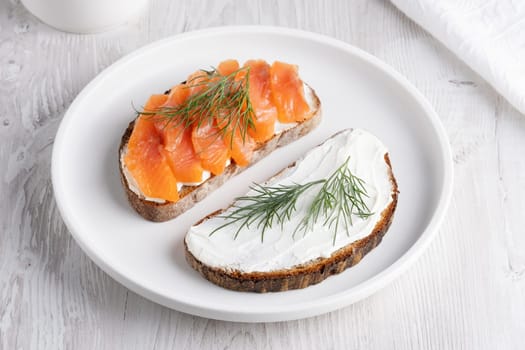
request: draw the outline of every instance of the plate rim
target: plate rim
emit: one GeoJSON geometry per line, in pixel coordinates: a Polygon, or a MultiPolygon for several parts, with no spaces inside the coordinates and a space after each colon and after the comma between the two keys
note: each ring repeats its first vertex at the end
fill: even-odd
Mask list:
{"type": "Polygon", "coordinates": [[[72,236],[87,256],[106,273],[121,284],[145,298],[172,309],[198,316],[227,321],[256,322],[269,322],[293,320],[320,315],[352,304],[376,292],[392,282],[410,267],[421,255],[436,236],[451,201],[454,176],[452,154],[449,141],[443,125],[430,103],[417,88],[395,69],[375,56],[350,44],[326,35],[308,31],[276,26],[245,25],[241,26],[219,26],[177,34],[151,43],[136,49],[114,62],[97,75],[81,90],[65,113],[57,132],[53,146],[51,165],[51,180],[56,203],[62,218],[72,236]],[[150,288],[146,285],[141,285],[128,276],[124,275],[105,262],[82,237],[64,203],[59,171],[60,157],[60,150],[63,146],[68,126],[72,122],[81,101],[107,77],[115,69],[138,57],[148,50],[182,40],[190,40],[208,36],[235,34],[239,33],[266,34],[305,39],[336,47],[367,62],[402,86],[423,110],[437,136],[443,165],[443,181],[436,208],[426,227],[411,247],[407,250],[392,264],[374,276],[348,289],[335,294],[277,309],[269,308],[263,311],[231,310],[219,307],[206,307],[183,300],[176,300],[150,288]]]}

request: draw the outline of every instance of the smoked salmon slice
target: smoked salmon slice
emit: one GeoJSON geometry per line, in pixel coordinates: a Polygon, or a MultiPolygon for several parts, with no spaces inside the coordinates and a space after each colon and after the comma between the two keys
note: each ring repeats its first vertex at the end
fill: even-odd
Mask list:
{"type": "Polygon", "coordinates": [[[166,155],[171,169],[177,180],[181,182],[190,183],[198,183],[202,181],[203,169],[200,158],[196,153],[193,146],[192,137],[192,130],[189,128],[179,128],[179,141],[174,150],[168,150],[165,148],[166,155]]]}
{"type": "MultiPolygon", "coordinates": [[[[168,96],[163,94],[159,94],[155,95],[152,95],[148,100],[145,106],[144,107],[144,112],[148,113],[155,112],[165,104],[168,99],[168,96]]],[[[145,116],[141,115],[141,117],[145,117],[147,118],[149,116],[145,116]]]]}
{"type": "Polygon", "coordinates": [[[226,166],[226,162],[230,159],[230,153],[229,149],[225,143],[215,121],[204,121],[199,125],[194,125],[191,136],[194,149],[201,162],[203,169],[210,171],[213,175],[218,175],[223,173],[226,166]]]}
{"type": "Polygon", "coordinates": [[[273,100],[277,108],[278,114],[278,120],[282,123],[300,122],[310,118],[313,114],[305,98],[303,83],[298,74],[298,66],[281,62],[275,61],[271,67],[271,88],[273,100]]]}
{"type": "MultiPolygon", "coordinates": [[[[186,127],[185,125],[177,120],[172,120],[168,122],[168,120],[157,119],[155,124],[159,132],[162,136],[163,150],[168,160],[168,163],[177,181],[189,183],[197,183],[202,181],[203,170],[200,159],[196,154],[193,147],[191,136],[191,128],[186,127]]],[[[163,107],[175,107],[179,106],[185,102],[189,95],[189,90],[183,85],[177,85],[171,89],[166,102],[163,105],[163,107]]]]}
{"type": "MultiPolygon", "coordinates": [[[[221,128],[225,128],[223,134],[223,138],[235,163],[241,166],[246,166],[250,163],[256,143],[248,133],[247,130],[240,131],[239,125],[233,125],[233,123],[245,123],[241,120],[234,121],[228,120],[228,116],[223,117],[219,116],[217,118],[217,125],[221,128]]],[[[228,76],[241,69],[237,60],[230,59],[221,62],[217,68],[218,73],[223,76],[228,76]]],[[[240,83],[244,77],[245,71],[241,71],[235,78],[240,83]]],[[[225,110],[224,114],[228,114],[225,110]]]]}
{"type": "Polygon", "coordinates": [[[243,67],[250,67],[249,84],[249,93],[250,101],[254,110],[255,115],[254,122],[255,127],[249,129],[249,134],[256,142],[265,142],[274,136],[275,124],[277,117],[277,110],[272,100],[271,94],[270,81],[270,66],[265,60],[248,60],[243,67]]]}
{"type": "MultiPolygon", "coordinates": [[[[232,125],[228,125],[223,133],[223,139],[226,145],[229,150],[231,157],[239,166],[246,166],[250,163],[256,144],[253,138],[246,132],[243,135],[240,129],[236,128],[232,125]]],[[[220,120],[216,123],[220,123],[220,120]]]]}
{"type": "Polygon", "coordinates": [[[227,133],[225,139],[226,144],[231,147],[231,156],[237,165],[241,166],[247,166],[250,162],[253,155],[256,144],[249,134],[245,134],[244,140],[239,130],[235,130],[233,137],[233,142],[231,142],[231,134],[229,130],[227,133]]]}
{"type": "Polygon", "coordinates": [[[170,91],[166,102],[163,106],[172,107],[183,104],[186,100],[188,97],[190,93],[189,89],[184,84],[181,84],[174,86],[170,91]]]}
{"type": "Polygon", "coordinates": [[[199,70],[188,76],[188,77],[185,85],[189,95],[191,95],[195,94],[204,90],[206,86],[205,85],[206,82],[209,81],[209,77],[207,73],[205,71],[199,70]]]}
{"type": "MultiPolygon", "coordinates": [[[[168,160],[163,150],[162,137],[159,133],[155,125],[155,121],[147,116],[141,115],[135,122],[134,128],[127,145],[127,151],[124,160],[127,169],[130,173],[137,184],[142,194],[148,197],[157,198],[161,198],[170,201],[176,201],[179,199],[177,187],[177,181],[169,165],[168,160]]],[[[167,101],[167,96],[163,95],[152,95],[144,108],[145,111],[154,111],[167,101]]]]}
{"type": "MultiPolygon", "coordinates": [[[[181,132],[184,128],[184,123],[181,121],[176,119],[172,119],[168,117],[163,117],[159,115],[153,116],[158,132],[163,136],[163,143],[166,149],[172,151],[176,148],[181,138],[181,132]]],[[[189,95],[189,90],[184,85],[180,84],[173,87],[168,95],[162,95],[166,96],[165,101],[160,108],[174,108],[184,103],[189,95]]]]}
{"type": "Polygon", "coordinates": [[[230,59],[223,61],[218,65],[217,70],[221,75],[226,76],[231,74],[238,70],[239,70],[240,67],[238,61],[233,59],[230,59]]]}

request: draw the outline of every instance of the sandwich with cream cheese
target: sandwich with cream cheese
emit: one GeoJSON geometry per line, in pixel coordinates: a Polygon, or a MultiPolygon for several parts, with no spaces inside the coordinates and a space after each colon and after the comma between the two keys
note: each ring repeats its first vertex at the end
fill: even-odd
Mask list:
{"type": "Polygon", "coordinates": [[[358,129],[341,131],[310,151],[302,158],[263,184],[254,185],[246,195],[237,199],[230,207],[210,215],[191,227],[184,240],[187,262],[205,278],[222,287],[238,291],[261,292],[274,292],[302,288],[315,284],[354,265],[379,244],[391,224],[398,200],[398,189],[386,147],[378,138],[368,132],[358,129]]]}

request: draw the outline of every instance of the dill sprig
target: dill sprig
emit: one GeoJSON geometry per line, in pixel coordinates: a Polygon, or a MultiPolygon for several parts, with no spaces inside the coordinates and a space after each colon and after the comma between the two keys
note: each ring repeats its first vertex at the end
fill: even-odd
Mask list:
{"type": "Polygon", "coordinates": [[[293,233],[294,238],[297,232],[302,231],[304,235],[312,230],[319,219],[324,218],[323,226],[328,226],[334,233],[333,243],[335,244],[336,236],[342,222],[348,230],[353,223],[352,215],[365,219],[373,214],[365,203],[365,197],[368,197],[364,180],[352,174],[348,167],[349,157],[328,179],[322,179],[301,184],[297,184],[273,186],[264,186],[256,184],[251,187],[255,194],[236,198],[233,211],[219,217],[226,219],[225,223],[212,231],[209,236],[222,229],[236,223],[241,223],[234,235],[234,240],[244,227],[248,228],[255,224],[257,229],[261,231],[261,241],[264,241],[264,233],[275,224],[283,226],[285,222],[290,220],[293,213],[297,210],[296,204],[300,196],[305,192],[316,185],[323,184],[307,208],[306,213],[293,233]]]}
{"type": "Polygon", "coordinates": [[[312,230],[315,224],[321,216],[325,218],[323,225],[332,229],[334,233],[333,238],[333,243],[335,243],[340,223],[343,223],[347,232],[352,224],[352,215],[356,215],[360,218],[365,219],[372,215],[368,207],[365,202],[364,197],[368,197],[364,181],[360,178],[352,174],[348,167],[349,157],[345,162],[326,180],[309,207],[305,216],[295,230],[293,235],[302,230],[304,234],[312,230]]]}
{"type": "Polygon", "coordinates": [[[241,224],[235,233],[234,239],[236,239],[241,230],[245,227],[249,228],[253,224],[257,222],[257,230],[262,228],[261,235],[261,241],[263,241],[265,231],[276,223],[283,226],[285,221],[290,220],[291,216],[296,209],[296,205],[298,197],[311,187],[317,184],[324,182],[324,179],[303,184],[297,184],[273,186],[264,186],[256,184],[250,187],[255,193],[254,195],[238,197],[234,206],[235,210],[227,215],[218,215],[228,221],[210,233],[210,236],[217,231],[236,222],[240,222],[241,224]]]}
{"type": "Polygon", "coordinates": [[[207,75],[194,77],[184,83],[184,88],[197,88],[197,92],[189,96],[184,103],[174,106],[165,106],[152,110],[137,111],[139,115],[150,116],[156,120],[164,122],[164,127],[179,127],[188,128],[194,125],[198,128],[207,123],[211,123],[215,121],[218,129],[217,136],[227,137],[230,141],[230,148],[233,147],[234,137],[238,132],[245,143],[247,133],[250,128],[255,129],[254,118],[254,110],[249,97],[249,83],[250,67],[243,67],[227,75],[222,75],[214,68],[208,71],[202,70],[207,75]]]}

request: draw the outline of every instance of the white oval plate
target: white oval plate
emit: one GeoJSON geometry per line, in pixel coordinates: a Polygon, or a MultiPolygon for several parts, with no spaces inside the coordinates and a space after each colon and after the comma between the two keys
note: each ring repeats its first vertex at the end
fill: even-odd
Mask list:
{"type": "Polygon", "coordinates": [[[391,281],[416,260],[434,236],[450,199],[453,179],[449,144],[439,119],[427,101],[405,78],[374,57],[345,43],[321,35],[289,29],[257,26],[253,27],[225,27],[187,33],[153,43],[128,55],[109,67],[84,88],[72,104],[61,123],[53,149],[52,176],[56,200],[64,221],[80,246],[94,262],[115,279],[138,294],[170,308],[205,317],[233,321],[256,322],[290,320],[321,314],[346,306],[371,294],[391,281]],[[229,204],[234,197],[244,194],[251,183],[264,180],[337,131],[348,127],[365,128],[378,136],[387,146],[401,193],[393,223],[382,243],[354,267],[317,285],[305,289],[278,293],[259,294],[230,291],[209,283],[185,263],[182,239],[189,226],[205,215],[229,204]],[[316,90],[322,102],[323,121],[315,131],[296,142],[275,152],[230,181],[192,209],[176,219],[165,223],[152,223],[137,215],[128,204],[119,179],[117,152],[121,136],[134,114],[131,103],[141,106],[152,93],[160,93],[186,78],[190,72],[216,64],[226,58],[279,60],[299,64],[301,77],[316,90]]]}

